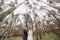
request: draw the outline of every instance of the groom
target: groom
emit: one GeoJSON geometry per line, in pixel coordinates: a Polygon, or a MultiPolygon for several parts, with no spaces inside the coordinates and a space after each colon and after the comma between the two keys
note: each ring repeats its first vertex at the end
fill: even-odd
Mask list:
{"type": "Polygon", "coordinates": [[[27,40],[28,35],[27,31],[28,33],[27,27],[25,27],[25,29],[23,31],[23,40],[27,40]]]}

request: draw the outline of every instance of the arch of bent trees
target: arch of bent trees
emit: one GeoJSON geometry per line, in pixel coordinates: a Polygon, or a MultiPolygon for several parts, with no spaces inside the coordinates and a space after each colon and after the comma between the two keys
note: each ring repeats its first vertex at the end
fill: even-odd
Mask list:
{"type": "MultiPolygon", "coordinates": [[[[17,6],[22,5],[24,2],[27,2],[25,3],[26,5],[25,6],[27,6],[29,10],[28,10],[28,14],[30,12],[31,13],[32,12],[34,14],[33,17],[34,17],[34,21],[36,21],[36,16],[35,15],[36,12],[34,11],[39,10],[40,11],[39,9],[36,9],[37,7],[35,6],[35,10],[34,7],[33,7],[34,5],[38,5],[39,3],[37,3],[35,2],[34,5],[32,5],[33,3],[32,4],[30,4],[30,1],[28,1],[27,0],[23,2],[17,6]],[[32,10],[31,12],[30,10],[32,10]]],[[[13,12],[17,7],[9,7],[8,10],[1,12],[1,14],[0,14],[0,21],[3,20],[6,16],[9,15],[10,13],[13,12]],[[1,18],[1,17],[3,17],[1,18]],[[5,14],[4,14],[5,13],[5,14]],[[3,15],[4,15],[4,16],[3,15]]],[[[51,10],[49,10],[43,7],[42,9],[44,9],[48,11],[50,15],[52,15],[55,19],[57,21],[57,25],[59,26],[60,25],[59,23],[60,23],[60,20],[54,16],[53,14],[50,14],[55,12],[52,12],[51,10]]],[[[56,10],[60,11],[60,9],[56,7],[48,4],[42,1],[38,1],[43,3],[47,5],[50,7],[54,8],[54,9],[56,9],[56,10]]],[[[52,29],[55,34],[57,35],[60,36],[59,34],[57,33],[58,31],[56,32],[57,31],[52,28],[51,24],[49,24],[49,22],[47,22],[49,27],[50,26],[50,28],[52,29]]],[[[37,27],[35,27],[36,29],[37,30],[37,27]]],[[[36,22],[35,23],[36,24],[36,22]]],[[[54,26],[54,25],[52,24],[54,26]]],[[[40,6],[41,7],[41,6],[40,6]]],[[[44,17],[43,17],[44,18],[44,17]]],[[[36,25],[35,25],[36,26],[36,25]]],[[[37,31],[36,31],[37,32],[37,31]]]]}

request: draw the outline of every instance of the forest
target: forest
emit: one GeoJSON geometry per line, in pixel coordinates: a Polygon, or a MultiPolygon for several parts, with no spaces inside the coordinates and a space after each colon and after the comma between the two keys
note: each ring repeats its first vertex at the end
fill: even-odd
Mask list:
{"type": "Polygon", "coordinates": [[[30,27],[32,28],[33,38],[33,40],[60,40],[60,0],[0,0],[0,40],[23,40],[23,31],[27,26],[27,28],[30,27]]]}

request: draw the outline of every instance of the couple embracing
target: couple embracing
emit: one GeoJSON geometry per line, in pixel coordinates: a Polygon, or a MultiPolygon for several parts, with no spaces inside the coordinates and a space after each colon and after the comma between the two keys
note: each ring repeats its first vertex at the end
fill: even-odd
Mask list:
{"type": "Polygon", "coordinates": [[[23,31],[23,40],[33,40],[33,35],[32,28],[30,27],[26,27],[23,31]]]}

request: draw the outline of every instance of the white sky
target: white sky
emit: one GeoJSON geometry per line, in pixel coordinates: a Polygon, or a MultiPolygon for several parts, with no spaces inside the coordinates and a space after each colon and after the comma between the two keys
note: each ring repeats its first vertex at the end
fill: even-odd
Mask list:
{"type": "MultiPolygon", "coordinates": [[[[26,13],[26,11],[28,11],[27,9],[29,9],[24,4],[20,6],[14,11],[14,14],[17,14],[17,13],[26,13]],[[27,8],[27,9],[26,9],[27,8]]],[[[41,14],[44,15],[46,14],[45,11],[43,10],[39,12],[39,11],[36,11],[39,16],[42,17],[41,14]],[[42,13],[40,14],[40,13],[42,13]]],[[[50,9],[54,9],[46,5],[46,4],[43,3],[42,2],[38,3],[40,5],[46,6],[46,8],[50,10],[50,9]]],[[[7,0],[5,3],[9,4],[12,1],[14,2],[14,0],[7,0]]],[[[18,4],[23,2],[24,0],[18,0],[18,4]]],[[[36,8],[39,9],[40,6],[37,5],[36,8]]],[[[31,0],[28,1],[32,4],[32,1],[31,0]]],[[[38,2],[36,0],[33,0],[34,2],[38,2]]],[[[47,0],[41,0],[44,1],[46,3],[47,0]]],[[[21,18],[22,16],[19,16],[20,18],[23,19],[21,18]]],[[[33,6],[34,6],[34,5],[33,6]]],[[[31,14],[32,15],[32,14],[31,14]]]]}
{"type": "MultiPolygon", "coordinates": [[[[20,6],[19,8],[17,8],[14,13],[17,14],[19,12],[19,13],[26,13],[26,11],[29,11],[27,10],[28,8],[24,4],[20,6]],[[27,8],[27,9],[26,8],[27,8]]],[[[23,23],[22,16],[21,15],[19,16],[23,23]]],[[[20,1],[18,1],[20,3],[25,0],[20,1]]],[[[32,14],[30,16],[33,16],[32,14]]],[[[33,17],[32,17],[33,18],[33,17]]]]}
{"type": "MultiPolygon", "coordinates": [[[[16,14],[16,13],[20,12],[21,13],[25,13],[26,12],[26,8],[24,4],[20,6],[18,6],[20,7],[16,9],[14,13],[16,14]]],[[[13,0],[6,0],[5,3],[9,4],[11,1],[16,2],[13,0]]],[[[18,0],[18,4],[24,1],[25,0],[18,0]]],[[[41,0],[45,2],[48,0],[41,0]]],[[[36,2],[36,0],[32,0],[34,1],[36,2]]],[[[30,1],[31,1],[31,0],[30,0],[30,1]]]]}
{"type": "MultiPolygon", "coordinates": [[[[26,12],[26,9],[24,5],[24,4],[20,6],[14,11],[14,15],[15,14],[19,13],[17,12],[24,13],[26,12]]],[[[10,4],[12,2],[10,1],[16,2],[14,0],[6,0],[5,2],[6,4],[10,4]]],[[[18,4],[22,3],[24,0],[18,0],[18,4]]]]}

